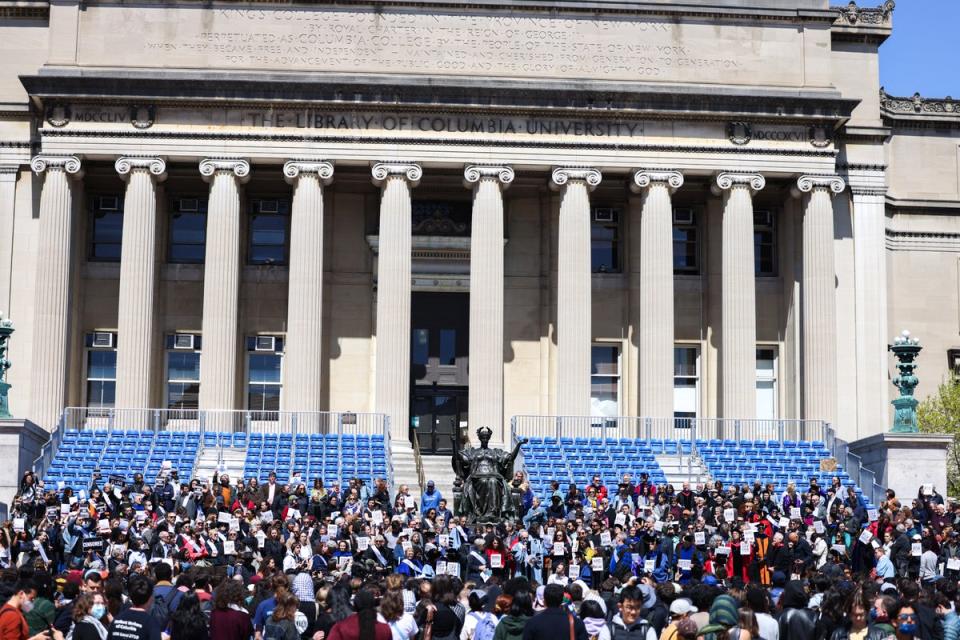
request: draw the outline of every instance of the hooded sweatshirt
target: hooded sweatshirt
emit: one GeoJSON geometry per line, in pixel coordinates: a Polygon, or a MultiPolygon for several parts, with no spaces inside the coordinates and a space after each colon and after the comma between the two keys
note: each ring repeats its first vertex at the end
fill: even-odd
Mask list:
{"type": "Polygon", "coordinates": [[[527,621],[531,618],[527,616],[517,616],[507,615],[501,619],[496,628],[494,636],[494,640],[522,640],[523,636],[523,631],[527,621]]]}
{"type": "Polygon", "coordinates": [[[801,581],[794,580],[787,583],[780,600],[780,604],[782,611],[779,621],[780,632],[779,636],[780,640],[805,640],[814,636],[816,621],[816,613],[811,609],[807,608],[808,598],[801,581]]]}

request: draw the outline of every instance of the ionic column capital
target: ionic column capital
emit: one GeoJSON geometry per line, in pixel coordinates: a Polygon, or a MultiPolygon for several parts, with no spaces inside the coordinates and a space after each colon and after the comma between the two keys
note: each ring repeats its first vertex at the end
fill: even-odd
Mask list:
{"type": "Polygon", "coordinates": [[[715,184],[710,188],[715,195],[719,195],[724,191],[739,187],[747,188],[752,192],[761,191],[765,186],[765,179],[763,175],[755,173],[721,172],[716,177],[715,184]]]}
{"type": "Polygon", "coordinates": [[[585,167],[558,167],[553,169],[551,176],[550,185],[551,189],[558,190],[570,181],[584,181],[590,191],[599,185],[602,180],[602,173],[597,169],[585,167]]]}
{"type": "Polygon", "coordinates": [[[398,162],[394,163],[388,162],[381,162],[373,165],[371,171],[373,183],[377,186],[382,186],[389,177],[400,177],[406,180],[412,188],[417,186],[422,176],[422,168],[419,164],[398,162]]]}
{"type": "Polygon", "coordinates": [[[803,194],[819,189],[828,190],[834,194],[838,194],[843,192],[846,186],[844,180],[836,175],[804,175],[799,177],[795,186],[791,188],[791,192],[794,197],[799,197],[803,194]]]}
{"type": "Polygon", "coordinates": [[[285,163],[283,167],[284,178],[288,183],[293,184],[297,181],[300,175],[305,173],[312,174],[316,174],[322,185],[329,185],[332,181],[334,171],[334,167],[331,162],[319,160],[290,160],[285,163]]]}
{"type": "Polygon", "coordinates": [[[158,183],[166,179],[166,164],[165,159],[160,157],[122,156],[115,161],[115,169],[123,180],[126,181],[134,170],[146,170],[158,183]]]}
{"type": "Polygon", "coordinates": [[[503,165],[467,165],[464,170],[464,186],[470,188],[484,179],[490,179],[497,180],[505,189],[514,179],[515,173],[512,167],[503,165]]]}
{"type": "Polygon", "coordinates": [[[683,185],[684,179],[683,175],[679,171],[660,169],[639,169],[633,175],[633,180],[630,187],[633,192],[638,193],[654,184],[664,184],[672,193],[677,189],[683,185]]]}
{"type": "Polygon", "coordinates": [[[199,165],[199,170],[204,180],[210,182],[217,173],[232,173],[241,183],[245,183],[249,178],[251,168],[249,163],[246,159],[232,158],[208,158],[201,161],[199,165]]]}
{"type": "Polygon", "coordinates": [[[81,178],[83,174],[81,161],[79,157],[72,155],[66,156],[41,154],[34,157],[31,161],[31,168],[34,173],[41,174],[49,170],[60,170],[77,179],[81,178]]]}

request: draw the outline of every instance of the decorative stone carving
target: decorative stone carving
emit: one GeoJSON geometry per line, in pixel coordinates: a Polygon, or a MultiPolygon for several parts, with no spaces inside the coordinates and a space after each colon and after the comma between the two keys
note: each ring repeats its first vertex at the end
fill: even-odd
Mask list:
{"type": "Polygon", "coordinates": [[[634,173],[631,188],[635,193],[640,193],[643,189],[648,187],[653,183],[665,183],[671,193],[682,186],[684,181],[683,175],[679,171],[658,169],[652,170],[641,169],[634,173]]]}
{"type": "Polygon", "coordinates": [[[835,23],[849,25],[884,25],[889,22],[892,13],[895,7],[895,0],[886,0],[880,7],[860,7],[852,0],[844,7],[834,7],[833,9],[839,13],[835,23]]]}
{"type": "Polygon", "coordinates": [[[793,196],[799,196],[804,193],[808,193],[818,188],[828,189],[834,194],[842,193],[846,186],[844,180],[838,176],[830,175],[805,175],[798,178],[796,186],[792,190],[793,196]]]}
{"type": "Polygon", "coordinates": [[[422,168],[419,164],[409,163],[375,163],[371,169],[373,181],[375,185],[380,186],[391,176],[403,176],[410,183],[411,187],[416,187],[422,177],[422,168]]]}
{"type": "Polygon", "coordinates": [[[323,185],[329,185],[332,181],[334,171],[334,167],[332,163],[326,161],[316,160],[290,160],[285,163],[283,167],[283,173],[286,181],[291,184],[295,183],[301,173],[315,173],[323,185]]]}
{"type": "Polygon", "coordinates": [[[199,167],[200,173],[204,180],[209,182],[217,172],[232,172],[241,182],[245,182],[249,179],[250,169],[250,165],[248,161],[243,159],[229,158],[209,158],[200,162],[199,167]]]}
{"type": "Polygon", "coordinates": [[[960,116],[960,100],[953,99],[951,95],[941,99],[933,98],[924,98],[917,92],[911,97],[897,97],[888,95],[881,86],[880,95],[880,102],[881,110],[893,114],[931,114],[954,115],[960,116]]]}
{"type": "Polygon", "coordinates": [[[744,145],[750,142],[752,138],[752,124],[745,122],[731,122],[727,124],[726,130],[728,138],[733,144],[740,145],[744,145]]]}
{"type": "Polygon", "coordinates": [[[45,119],[50,125],[58,128],[65,126],[71,121],[72,113],[70,105],[61,103],[55,103],[50,105],[46,108],[45,119]]]}
{"type": "Polygon", "coordinates": [[[115,169],[122,179],[126,180],[133,169],[145,169],[158,181],[163,181],[166,177],[166,164],[164,159],[159,157],[148,157],[124,156],[117,159],[115,163],[115,169]]]}
{"type": "Polygon", "coordinates": [[[829,146],[832,142],[832,135],[830,129],[824,126],[818,125],[813,125],[809,127],[808,134],[810,144],[817,148],[824,148],[829,146]]]}
{"type": "Polygon", "coordinates": [[[138,129],[148,129],[154,124],[156,113],[156,107],[153,105],[132,105],[130,108],[130,120],[132,125],[138,129]]]}
{"type": "Polygon", "coordinates": [[[716,180],[716,184],[711,188],[715,195],[719,195],[723,191],[730,189],[736,186],[744,186],[753,191],[761,191],[765,186],[765,179],[761,174],[751,173],[737,173],[725,172],[717,175],[716,180]]]}
{"type": "Polygon", "coordinates": [[[602,175],[600,171],[596,169],[583,167],[577,168],[558,167],[553,170],[551,177],[550,185],[552,189],[557,189],[565,185],[572,180],[584,181],[591,191],[602,182],[602,175]]]}
{"type": "Polygon", "coordinates": [[[31,168],[33,172],[39,174],[43,173],[49,169],[62,169],[65,173],[79,178],[81,175],[81,160],[76,156],[60,156],[40,154],[34,157],[31,161],[31,168]]]}
{"type": "Polygon", "coordinates": [[[472,185],[479,182],[483,178],[496,178],[505,187],[509,185],[514,179],[515,173],[512,167],[495,165],[468,165],[464,171],[464,185],[469,188],[472,185]]]}

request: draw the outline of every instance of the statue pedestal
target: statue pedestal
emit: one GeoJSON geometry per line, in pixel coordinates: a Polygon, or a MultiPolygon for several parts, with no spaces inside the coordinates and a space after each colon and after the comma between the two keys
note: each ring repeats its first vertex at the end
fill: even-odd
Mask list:
{"type": "Polygon", "coordinates": [[[7,461],[0,465],[0,511],[7,511],[19,487],[21,477],[24,472],[32,467],[34,460],[40,455],[42,447],[50,439],[50,433],[26,419],[5,418],[0,420],[0,460],[7,461]]]}
{"type": "Polygon", "coordinates": [[[909,505],[923,484],[933,484],[941,494],[946,495],[947,479],[947,451],[953,440],[952,436],[940,434],[886,432],[849,443],[849,451],[861,457],[863,466],[873,471],[877,476],[877,482],[883,486],[894,490],[901,503],[909,505]]]}

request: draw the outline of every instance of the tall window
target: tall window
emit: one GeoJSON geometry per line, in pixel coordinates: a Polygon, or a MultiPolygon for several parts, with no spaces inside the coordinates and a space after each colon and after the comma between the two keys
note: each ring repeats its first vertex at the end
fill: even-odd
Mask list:
{"type": "Polygon", "coordinates": [[[756,415],[758,419],[776,419],[778,415],[777,390],[777,347],[764,346],[756,348],[756,415]]]}
{"type": "Polygon", "coordinates": [[[121,256],[122,226],[123,221],[122,198],[116,195],[98,195],[90,198],[90,235],[88,256],[90,261],[115,262],[119,261],[121,256]]]}
{"type": "Polygon", "coordinates": [[[776,240],[775,217],[773,212],[765,210],[755,210],[754,215],[754,239],[755,275],[759,277],[777,276],[776,251],[776,240]]]}
{"type": "Polygon", "coordinates": [[[261,336],[247,337],[248,363],[248,378],[247,409],[253,411],[279,411],[282,386],[282,362],[283,338],[274,336],[261,336]]]}
{"type": "Polygon", "coordinates": [[[960,376],[960,349],[950,349],[948,352],[948,366],[950,371],[956,376],[960,376]]]}
{"type": "Polygon", "coordinates": [[[690,208],[675,208],[673,212],[673,255],[674,275],[695,275],[700,273],[699,252],[699,237],[694,210],[690,208]]]}
{"type": "Polygon", "coordinates": [[[615,417],[620,415],[619,405],[620,389],[620,349],[618,345],[602,344],[594,344],[592,348],[591,379],[591,415],[603,417],[615,417]]]}
{"type": "Polygon", "coordinates": [[[279,265],[286,264],[288,260],[288,234],[290,210],[290,204],[288,200],[280,199],[254,199],[251,204],[250,213],[248,263],[259,265],[279,265]]]}
{"type": "Polygon", "coordinates": [[[593,273],[615,273],[621,271],[620,221],[621,216],[619,209],[608,207],[594,207],[591,226],[591,257],[593,273]]]}
{"type": "Polygon", "coordinates": [[[167,371],[166,404],[167,409],[186,410],[195,410],[199,407],[201,335],[177,333],[166,336],[167,371]]]}
{"type": "Polygon", "coordinates": [[[677,345],[674,348],[674,417],[691,419],[699,416],[699,346],[677,345]]]}
{"type": "Polygon", "coordinates": [[[174,198],[171,202],[171,214],[169,226],[169,263],[203,264],[205,255],[206,224],[207,216],[207,202],[205,198],[174,198]]]}
{"type": "Polygon", "coordinates": [[[116,375],[116,334],[111,332],[93,332],[85,335],[86,357],[86,379],[85,398],[87,407],[96,408],[111,408],[115,406],[116,375]]]}

